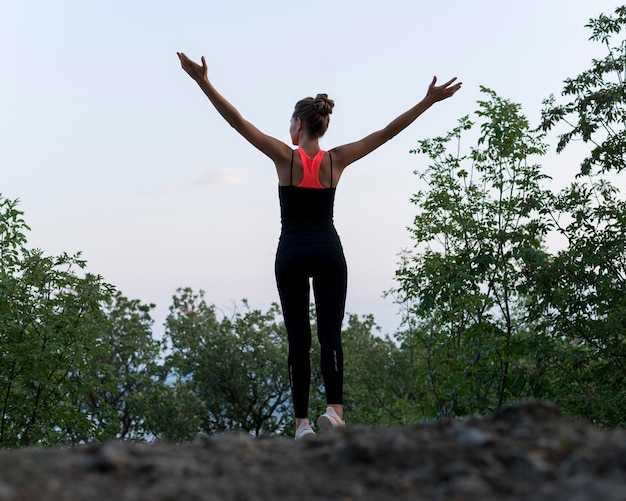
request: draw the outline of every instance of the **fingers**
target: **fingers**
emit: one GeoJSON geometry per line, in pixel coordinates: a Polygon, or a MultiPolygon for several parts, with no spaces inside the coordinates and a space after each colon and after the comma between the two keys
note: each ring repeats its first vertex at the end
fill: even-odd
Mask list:
{"type": "Polygon", "coordinates": [[[181,67],[187,71],[189,64],[190,60],[189,59],[185,54],[181,52],[177,52],[178,57],[181,64],[181,67]]]}
{"type": "MultiPolygon", "coordinates": [[[[445,88],[451,85],[451,84],[457,80],[457,77],[454,77],[445,83],[439,86],[439,88],[445,88]]],[[[430,85],[432,87],[434,87],[437,81],[437,77],[435,75],[430,85]]],[[[460,85],[460,81],[459,83],[456,85],[460,85]]]]}
{"type": "Polygon", "coordinates": [[[436,81],[436,77],[434,77],[432,82],[430,88],[437,92],[443,92],[450,93],[449,95],[453,94],[461,88],[462,82],[457,82],[456,84],[452,85],[457,79],[457,77],[454,77],[443,84],[439,86],[435,86],[436,81]]]}
{"type": "MultiPolygon", "coordinates": [[[[434,90],[437,89],[446,90],[451,89],[450,85],[457,80],[457,77],[454,77],[443,84],[438,86],[436,86],[437,81],[437,77],[433,75],[433,79],[431,82],[429,86],[429,88],[434,90]]],[[[459,88],[460,88],[461,82],[458,83],[452,87],[455,91],[459,88]]]]}
{"type": "MultiPolygon", "coordinates": [[[[177,52],[177,54],[182,64],[183,63],[189,63],[198,66],[196,63],[189,58],[183,53],[181,52],[177,52]]],[[[205,68],[207,67],[206,61],[204,56],[203,55],[201,59],[202,65],[202,67],[205,68]]]]}
{"type": "Polygon", "coordinates": [[[457,77],[454,77],[447,82],[440,87],[447,87],[451,84],[456,80],[457,80],[457,77]]]}
{"type": "Polygon", "coordinates": [[[202,66],[188,58],[185,54],[181,52],[177,52],[177,54],[183,69],[192,79],[199,83],[202,79],[207,80],[208,70],[206,60],[204,56],[201,57],[202,66]]]}
{"type": "Polygon", "coordinates": [[[443,84],[438,86],[436,85],[437,79],[435,75],[428,89],[427,95],[435,101],[435,102],[443,100],[448,98],[455,94],[461,87],[461,82],[454,83],[457,79],[457,77],[452,78],[443,84]]]}

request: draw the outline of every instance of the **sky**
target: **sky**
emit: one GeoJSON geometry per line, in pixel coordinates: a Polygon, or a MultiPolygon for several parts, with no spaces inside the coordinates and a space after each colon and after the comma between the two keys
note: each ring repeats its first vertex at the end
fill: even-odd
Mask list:
{"type": "MultiPolygon", "coordinates": [[[[0,0],[0,195],[17,200],[29,226],[28,247],[41,249],[48,255],[81,252],[90,272],[99,274],[129,298],[153,304],[154,332],[159,334],[177,287],[204,289],[207,302],[230,315],[245,297],[253,308],[265,309],[278,300],[273,269],[281,222],[274,165],[225,123],[196,85],[181,69],[175,52],[181,51],[196,60],[205,55],[213,84],[249,120],[266,133],[288,142],[289,121],[296,100],[325,91],[335,102],[330,127],[320,144],[324,150],[356,140],[382,127],[422,99],[434,74],[440,83],[457,76],[464,86],[454,97],[435,105],[401,134],[345,171],[336,195],[335,222],[342,240],[349,270],[347,313],[373,314],[383,334],[393,334],[400,324],[399,306],[382,293],[393,288],[401,250],[414,247],[408,229],[417,211],[409,199],[421,187],[415,171],[424,171],[428,159],[409,153],[418,140],[444,134],[455,126],[459,118],[476,110],[482,84],[518,104],[534,126],[538,123],[543,100],[551,94],[560,95],[563,81],[590,67],[591,59],[607,55],[602,45],[588,41],[591,32],[583,25],[601,13],[611,14],[624,1],[594,0],[451,0],[444,3],[413,0],[322,0],[317,2],[234,0],[229,2],[142,0],[0,0]]],[[[545,172],[561,183],[573,177],[584,152],[580,144],[562,155],[550,154],[544,159],[545,172]]]]}

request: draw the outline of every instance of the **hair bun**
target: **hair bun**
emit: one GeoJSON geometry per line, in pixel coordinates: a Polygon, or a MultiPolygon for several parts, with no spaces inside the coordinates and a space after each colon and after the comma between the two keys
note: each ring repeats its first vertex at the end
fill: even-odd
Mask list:
{"type": "Polygon", "coordinates": [[[314,110],[320,114],[320,115],[325,116],[330,115],[334,106],[334,101],[328,98],[328,95],[324,93],[317,95],[314,100],[313,106],[314,110]]]}

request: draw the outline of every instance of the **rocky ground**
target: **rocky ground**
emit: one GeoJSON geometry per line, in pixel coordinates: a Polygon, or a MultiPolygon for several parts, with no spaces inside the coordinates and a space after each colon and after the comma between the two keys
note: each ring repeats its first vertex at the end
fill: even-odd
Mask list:
{"type": "Polygon", "coordinates": [[[187,445],[116,442],[65,449],[21,449],[0,452],[0,501],[83,500],[299,500],[489,500],[516,499],[549,500],[626,500],[626,432],[622,430],[603,430],[586,423],[563,416],[553,406],[543,403],[529,403],[508,408],[492,416],[393,429],[378,429],[353,426],[340,431],[298,442],[278,437],[255,439],[242,434],[228,434],[203,438],[187,445]]]}

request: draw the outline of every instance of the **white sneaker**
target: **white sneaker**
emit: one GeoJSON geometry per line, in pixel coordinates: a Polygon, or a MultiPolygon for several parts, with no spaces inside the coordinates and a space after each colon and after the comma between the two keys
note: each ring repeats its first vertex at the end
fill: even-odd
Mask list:
{"type": "Polygon", "coordinates": [[[316,434],[311,427],[310,423],[308,419],[305,419],[300,422],[300,424],[296,430],[295,436],[295,440],[300,440],[308,436],[313,436],[316,434]]]}
{"type": "Polygon", "coordinates": [[[333,408],[329,406],[326,410],[326,413],[322,414],[317,420],[317,424],[322,432],[327,432],[336,428],[345,426],[345,423],[339,416],[333,408]]]}

